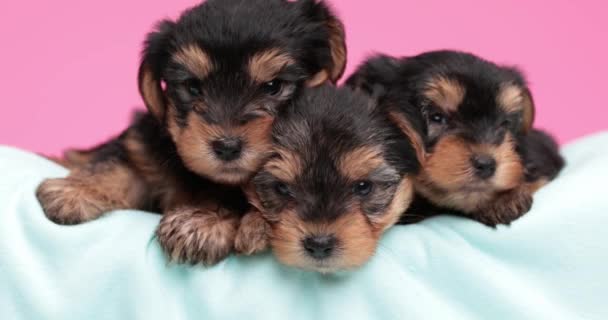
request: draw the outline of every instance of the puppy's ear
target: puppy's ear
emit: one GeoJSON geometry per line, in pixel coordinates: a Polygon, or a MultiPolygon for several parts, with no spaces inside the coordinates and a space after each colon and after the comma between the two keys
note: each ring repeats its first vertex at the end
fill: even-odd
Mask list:
{"type": "Polygon", "coordinates": [[[140,93],[148,110],[158,119],[162,121],[165,115],[166,101],[161,83],[162,79],[162,71],[169,58],[169,45],[170,35],[175,25],[174,21],[164,20],[156,25],[156,30],[148,34],[145,42],[138,74],[138,84],[140,93]]]}
{"type": "Polygon", "coordinates": [[[533,98],[528,86],[527,81],[522,71],[518,68],[514,66],[503,67],[514,80],[515,84],[519,86],[521,91],[521,96],[523,105],[522,126],[521,130],[525,133],[529,132],[532,128],[535,116],[535,106],[533,98]]]}
{"type": "Polygon", "coordinates": [[[412,112],[413,108],[397,110],[399,109],[389,107],[387,111],[389,120],[398,127],[399,130],[407,137],[414,152],[417,160],[420,165],[425,165],[427,155],[424,140],[421,134],[422,126],[422,119],[419,115],[419,113],[412,112]]]}
{"type": "Polygon", "coordinates": [[[369,95],[375,95],[379,92],[384,92],[389,85],[397,77],[400,64],[400,60],[397,58],[385,55],[377,55],[369,58],[361,64],[353,74],[347,79],[345,84],[357,91],[361,91],[369,95]]]}
{"type": "Polygon", "coordinates": [[[243,186],[242,188],[247,198],[249,203],[256,209],[259,211],[263,211],[263,206],[262,208],[261,202],[254,185],[251,181],[250,182],[243,186]]]}
{"type": "Polygon", "coordinates": [[[523,115],[522,128],[524,133],[528,133],[532,128],[535,116],[535,107],[532,95],[528,88],[526,86],[523,93],[524,97],[523,115]]]}
{"type": "Polygon", "coordinates": [[[328,80],[335,84],[342,75],[346,67],[347,51],[345,40],[345,33],[343,24],[324,1],[314,0],[303,0],[302,4],[307,15],[315,21],[319,22],[323,25],[325,30],[328,43],[329,51],[329,57],[324,57],[328,54],[320,54],[320,61],[322,69],[307,82],[307,86],[316,86],[328,80]]]}

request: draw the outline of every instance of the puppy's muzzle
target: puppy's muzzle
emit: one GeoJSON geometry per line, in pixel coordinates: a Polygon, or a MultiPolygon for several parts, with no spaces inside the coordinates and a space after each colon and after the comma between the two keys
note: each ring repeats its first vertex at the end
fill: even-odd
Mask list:
{"type": "Polygon", "coordinates": [[[496,160],[492,156],[480,154],[476,154],[471,157],[471,164],[474,170],[477,177],[481,179],[487,179],[493,176],[496,170],[496,160]]]}
{"type": "Polygon", "coordinates": [[[320,260],[325,259],[331,256],[335,251],[337,240],[334,235],[314,235],[306,237],[302,241],[302,245],[309,256],[315,259],[320,260]]]}
{"type": "Polygon", "coordinates": [[[217,158],[223,161],[228,162],[238,159],[241,156],[243,144],[241,139],[234,137],[228,137],[215,140],[211,142],[211,146],[217,158]]]}

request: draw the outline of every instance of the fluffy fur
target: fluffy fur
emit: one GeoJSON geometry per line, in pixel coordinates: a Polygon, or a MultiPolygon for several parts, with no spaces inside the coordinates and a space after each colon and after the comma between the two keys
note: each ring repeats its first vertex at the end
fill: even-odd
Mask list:
{"type": "Polygon", "coordinates": [[[415,221],[432,214],[449,210],[465,215],[488,225],[508,224],[528,211],[532,204],[532,194],[544,183],[554,178],[563,166],[563,160],[558,153],[557,146],[550,136],[532,128],[534,116],[534,102],[523,75],[516,68],[500,66],[471,54],[453,51],[436,51],[421,54],[417,56],[399,58],[381,55],[370,58],[346,81],[348,85],[368,93],[382,89],[380,104],[398,123],[407,120],[420,138],[423,168],[416,180],[417,199],[402,221],[415,221]]]}
{"type": "Polygon", "coordinates": [[[411,142],[376,104],[374,100],[345,88],[339,89],[329,86],[307,90],[280,114],[273,128],[273,155],[252,180],[248,194],[253,205],[259,212],[252,212],[253,218],[258,221],[254,227],[250,220],[247,227],[243,224],[237,237],[250,240],[236,241],[242,252],[251,253],[263,248],[269,242],[275,255],[282,263],[304,269],[327,272],[358,267],[371,257],[384,230],[396,223],[402,213],[409,205],[413,196],[413,178],[419,171],[419,162],[411,142]],[[262,242],[250,241],[255,238],[262,242]]]}
{"type": "Polygon", "coordinates": [[[177,21],[163,20],[145,41],[139,73],[139,89],[148,111],[137,114],[129,127],[118,137],[92,149],[68,151],[60,161],[72,170],[67,178],[45,180],[38,188],[37,195],[49,219],[61,224],[81,223],[98,217],[109,210],[130,208],[156,210],[164,214],[157,231],[160,244],[173,261],[192,263],[213,264],[227,255],[232,249],[240,217],[249,206],[239,186],[258,170],[269,154],[272,123],[276,115],[304,87],[338,80],[344,68],[346,55],[342,24],[322,1],[250,0],[209,0],[184,12],[177,21]]]}

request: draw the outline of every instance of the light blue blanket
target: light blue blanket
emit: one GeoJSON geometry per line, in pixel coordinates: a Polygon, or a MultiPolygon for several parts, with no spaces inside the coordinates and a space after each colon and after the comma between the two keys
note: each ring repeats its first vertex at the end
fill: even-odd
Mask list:
{"type": "Polygon", "coordinates": [[[0,319],[130,319],[332,319],[549,319],[608,319],[608,132],[583,139],[563,149],[568,165],[558,179],[537,194],[532,211],[511,226],[493,230],[475,222],[455,217],[437,217],[415,225],[395,227],[387,233],[372,261],[359,271],[325,276],[282,267],[268,254],[255,257],[231,257],[213,268],[167,265],[154,236],[159,215],[133,211],[114,212],[94,222],[76,226],[57,226],[45,218],[34,195],[35,188],[43,178],[66,175],[66,170],[35,155],[5,147],[0,148],[0,319]]]}

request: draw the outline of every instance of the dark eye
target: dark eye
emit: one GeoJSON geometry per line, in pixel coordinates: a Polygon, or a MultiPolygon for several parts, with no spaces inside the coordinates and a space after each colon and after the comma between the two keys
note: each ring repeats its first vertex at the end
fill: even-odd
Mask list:
{"type": "Polygon", "coordinates": [[[434,123],[441,124],[443,124],[447,122],[447,120],[445,116],[442,113],[438,112],[434,112],[429,115],[429,120],[434,123]]]}
{"type": "Polygon", "coordinates": [[[280,182],[276,182],[274,185],[274,188],[277,193],[282,196],[289,196],[291,195],[290,191],[288,187],[285,183],[280,182]]]}
{"type": "Polygon", "coordinates": [[[282,87],[282,81],[277,79],[273,79],[272,81],[267,82],[262,85],[262,89],[268,94],[272,96],[276,95],[281,91],[282,87]]]}
{"type": "Polygon", "coordinates": [[[353,192],[357,195],[361,196],[365,196],[369,194],[372,190],[373,189],[373,185],[370,181],[362,180],[361,181],[357,181],[353,186],[353,192]]]}
{"type": "Polygon", "coordinates": [[[189,94],[196,97],[200,96],[202,92],[201,91],[201,82],[195,79],[190,79],[185,82],[185,86],[189,94]]]}

